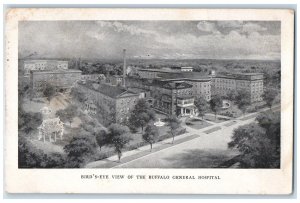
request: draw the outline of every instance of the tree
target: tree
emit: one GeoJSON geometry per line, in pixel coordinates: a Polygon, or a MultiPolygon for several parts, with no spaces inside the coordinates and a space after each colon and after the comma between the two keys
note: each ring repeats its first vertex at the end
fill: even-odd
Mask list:
{"type": "Polygon", "coordinates": [[[42,123],[42,115],[41,113],[25,112],[21,106],[19,106],[18,115],[18,127],[20,131],[22,131],[27,134],[37,129],[42,123]]]}
{"type": "Polygon", "coordinates": [[[19,134],[18,147],[18,167],[21,168],[60,168],[64,167],[65,160],[62,154],[56,153],[51,153],[47,154],[43,152],[44,151],[40,149],[33,145],[29,139],[24,137],[25,136],[21,134],[20,136],[19,134]]]}
{"type": "Polygon", "coordinates": [[[133,128],[137,128],[141,127],[141,128],[143,132],[143,129],[150,121],[155,119],[155,114],[153,110],[151,109],[149,105],[145,99],[141,99],[137,101],[137,103],[132,111],[130,115],[129,121],[129,125],[133,128]]]}
{"type": "Polygon", "coordinates": [[[86,101],[87,99],[86,94],[85,96],[84,92],[77,88],[73,87],[71,90],[71,94],[73,98],[77,100],[78,102],[82,103],[86,101]]]}
{"type": "Polygon", "coordinates": [[[217,113],[219,112],[223,105],[223,102],[221,96],[217,95],[215,95],[210,101],[210,106],[211,110],[215,113],[215,121],[217,118],[217,113]]]}
{"type": "Polygon", "coordinates": [[[48,83],[44,83],[43,86],[43,88],[42,93],[44,97],[46,97],[49,102],[50,102],[53,97],[55,96],[56,92],[56,91],[55,87],[48,83]]]}
{"type": "Polygon", "coordinates": [[[238,95],[237,91],[233,90],[231,90],[227,93],[226,98],[231,101],[231,107],[232,109],[232,104],[237,102],[236,101],[238,95]]]}
{"type": "Polygon", "coordinates": [[[94,136],[99,147],[101,152],[101,148],[106,144],[107,144],[106,137],[106,132],[96,119],[91,119],[91,120],[83,122],[80,127],[82,130],[82,132],[90,135],[94,136]]]}
{"type": "Polygon", "coordinates": [[[121,158],[122,154],[122,151],[126,146],[132,139],[129,132],[129,128],[127,126],[123,126],[118,124],[113,124],[109,126],[108,131],[106,138],[108,144],[113,146],[118,155],[119,163],[121,158]]]}
{"type": "Polygon", "coordinates": [[[270,110],[272,106],[276,97],[278,94],[278,92],[274,89],[268,88],[270,89],[267,89],[264,91],[263,98],[266,103],[269,106],[270,110]]]}
{"type": "Polygon", "coordinates": [[[195,102],[195,105],[198,111],[198,115],[202,117],[202,119],[205,119],[203,118],[205,115],[205,113],[207,113],[209,109],[209,106],[207,101],[202,97],[198,98],[195,102]]]}
{"type": "Polygon", "coordinates": [[[277,157],[275,155],[276,150],[275,146],[271,144],[271,140],[268,137],[264,128],[255,123],[251,123],[240,127],[235,129],[232,137],[232,141],[228,143],[228,147],[232,149],[233,148],[237,148],[240,153],[240,159],[241,167],[263,168],[278,167],[277,157]]]}
{"type": "Polygon", "coordinates": [[[100,150],[101,152],[101,148],[106,144],[107,144],[107,134],[105,130],[101,129],[99,130],[97,130],[95,131],[96,135],[96,139],[98,146],[99,144],[100,150]]]}
{"type": "Polygon", "coordinates": [[[170,115],[172,116],[169,116],[166,120],[170,129],[170,133],[171,133],[173,139],[172,140],[172,144],[174,143],[174,139],[177,133],[177,131],[180,127],[180,125],[181,121],[174,115],[170,115]]]}
{"type": "Polygon", "coordinates": [[[260,126],[266,130],[266,136],[270,139],[271,145],[275,147],[274,157],[276,158],[278,167],[280,164],[280,112],[266,112],[259,114],[256,118],[256,120],[260,126]]]}
{"type": "Polygon", "coordinates": [[[235,102],[240,110],[245,114],[246,111],[248,106],[251,104],[251,98],[250,93],[249,93],[245,91],[238,91],[236,98],[236,102],[235,102]]]}
{"type": "Polygon", "coordinates": [[[67,108],[59,110],[56,112],[56,116],[57,116],[64,122],[69,122],[69,123],[71,127],[71,123],[73,119],[77,114],[77,107],[74,105],[69,105],[67,108]]]}
{"type": "Polygon", "coordinates": [[[159,135],[157,127],[153,125],[148,125],[145,130],[145,132],[142,136],[143,140],[147,141],[146,142],[150,144],[150,151],[152,151],[152,147],[153,143],[155,143],[158,139],[159,135]]]}
{"type": "Polygon", "coordinates": [[[69,144],[65,145],[64,150],[67,155],[67,162],[66,166],[72,168],[78,168],[83,166],[87,163],[92,160],[97,151],[97,145],[95,137],[90,135],[91,134],[80,134],[82,135],[77,135],[73,137],[69,144]]]}

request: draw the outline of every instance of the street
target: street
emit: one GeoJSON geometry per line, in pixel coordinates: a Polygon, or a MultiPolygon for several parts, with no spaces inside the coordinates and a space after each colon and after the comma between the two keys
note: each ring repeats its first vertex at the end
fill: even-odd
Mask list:
{"type": "MultiPolygon", "coordinates": [[[[236,150],[228,149],[227,144],[230,142],[233,131],[240,126],[248,124],[255,121],[256,115],[260,112],[268,110],[268,108],[264,108],[257,112],[247,114],[239,118],[235,119],[236,123],[231,120],[214,124],[205,128],[197,130],[186,125],[185,122],[182,122],[183,126],[187,129],[188,133],[176,136],[175,140],[180,141],[177,143],[171,144],[171,138],[164,140],[153,145],[153,151],[149,153],[149,146],[146,145],[135,150],[124,152],[120,163],[118,163],[118,159],[116,155],[103,160],[87,163],[86,168],[212,168],[217,167],[224,162],[239,154],[236,150]],[[180,140],[185,140],[181,142],[180,140]]],[[[280,110],[280,106],[272,108],[274,112],[280,110]]]]}

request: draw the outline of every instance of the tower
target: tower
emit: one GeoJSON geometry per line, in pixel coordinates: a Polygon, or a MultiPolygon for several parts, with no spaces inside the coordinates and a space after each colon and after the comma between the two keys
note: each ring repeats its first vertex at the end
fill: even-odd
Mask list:
{"type": "Polygon", "coordinates": [[[123,75],[122,86],[125,87],[126,86],[125,82],[126,74],[126,49],[123,49],[123,75]]]}

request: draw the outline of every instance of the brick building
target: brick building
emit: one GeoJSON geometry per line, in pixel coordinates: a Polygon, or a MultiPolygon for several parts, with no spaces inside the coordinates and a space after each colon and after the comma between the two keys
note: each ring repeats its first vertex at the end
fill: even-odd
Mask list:
{"type": "Polygon", "coordinates": [[[184,82],[188,83],[188,84],[192,85],[192,95],[196,98],[202,97],[206,99],[208,102],[211,98],[211,77],[207,76],[203,76],[202,74],[194,72],[188,71],[170,71],[157,69],[153,70],[154,69],[147,70],[149,69],[141,69],[143,70],[139,73],[141,78],[150,79],[155,79],[163,81],[184,82]]]}
{"type": "Polygon", "coordinates": [[[128,120],[131,111],[134,107],[136,103],[140,96],[140,94],[125,89],[121,87],[113,86],[105,84],[101,84],[90,82],[92,81],[87,81],[86,83],[78,82],[77,88],[78,88],[85,93],[86,98],[85,107],[87,103],[93,104],[93,111],[96,111],[95,115],[99,121],[103,124],[107,126],[113,123],[122,123],[128,120]]]}
{"type": "Polygon", "coordinates": [[[39,70],[34,70],[30,72],[30,84],[31,98],[38,97],[42,97],[42,91],[44,87],[45,84],[49,84],[55,87],[57,91],[63,91],[71,89],[74,85],[75,83],[81,79],[81,71],[79,70],[65,69],[67,70],[55,70],[51,71],[43,70],[45,71],[39,70]]]}
{"type": "Polygon", "coordinates": [[[100,81],[105,81],[106,79],[105,75],[103,74],[83,74],[82,76],[81,74],[81,79],[84,80],[100,81]]]}
{"type": "Polygon", "coordinates": [[[214,77],[212,79],[212,90],[213,94],[226,95],[228,92],[233,91],[244,91],[249,93],[251,98],[251,103],[258,102],[262,101],[264,99],[262,98],[263,92],[263,74],[261,73],[239,73],[235,74],[218,74],[214,77]]]}
{"type": "Polygon", "coordinates": [[[42,71],[49,70],[47,71],[56,70],[64,70],[68,69],[68,61],[54,60],[25,60],[24,63],[24,76],[28,76],[30,75],[30,71],[35,71],[39,70],[42,71]]]}
{"type": "Polygon", "coordinates": [[[194,98],[192,94],[192,85],[185,82],[179,81],[166,81],[154,80],[150,87],[151,95],[154,99],[153,108],[169,115],[179,115],[183,116],[196,114],[195,113],[194,98]]]}
{"type": "Polygon", "coordinates": [[[193,67],[171,67],[171,69],[180,71],[185,72],[193,72],[193,67]]]}
{"type": "Polygon", "coordinates": [[[150,92],[150,96],[146,98],[154,109],[163,113],[170,115],[180,115],[182,116],[195,114],[194,98],[193,93],[193,86],[184,81],[165,81],[158,79],[133,78],[127,78],[126,83],[128,87],[134,88],[138,88],[146,92],[150,92]]]}

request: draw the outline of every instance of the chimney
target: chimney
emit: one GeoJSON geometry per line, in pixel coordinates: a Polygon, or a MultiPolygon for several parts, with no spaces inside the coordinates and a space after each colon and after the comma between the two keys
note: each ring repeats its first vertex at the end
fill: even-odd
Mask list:
{"type": "Polygon", "coordinates": [[[126,71],[127,73],[126,68],[126,49],[123,49],[123,78],[122,83],[123,87],[127,86],[125,85],[126,71]]]}

